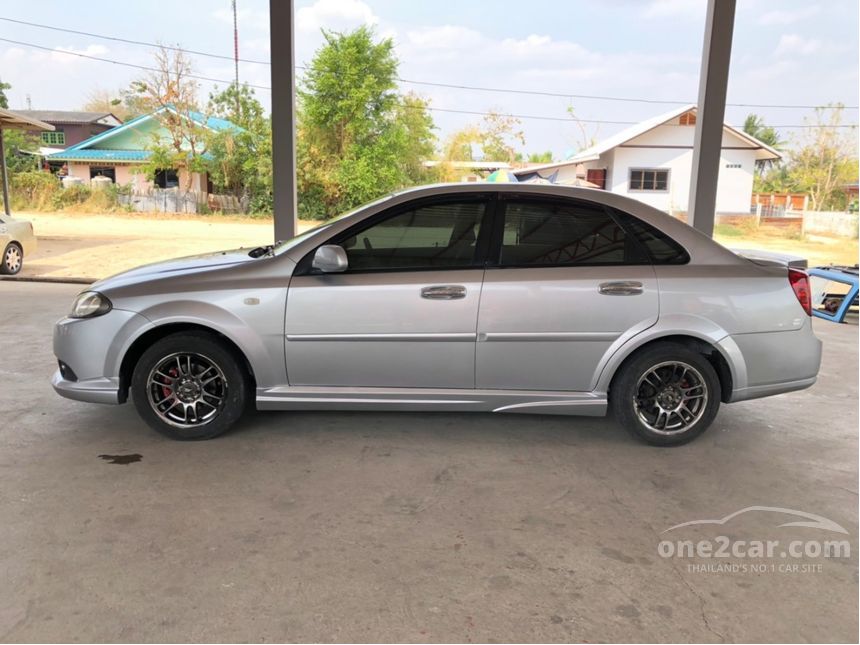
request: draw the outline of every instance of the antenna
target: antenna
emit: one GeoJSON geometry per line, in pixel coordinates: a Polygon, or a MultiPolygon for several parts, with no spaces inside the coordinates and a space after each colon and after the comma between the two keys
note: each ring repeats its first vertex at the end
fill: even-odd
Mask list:
{"type": "Polygon", "coordinates": [[[231,0],[233,16],[234,38],[234,56],[235,78],[236,106],[236,116],[239,116],[240,107],[239,86],[239,55],[238,34],[237,11],[237,0],[231,0]]]}
{"type": "Polygon", "coordinates": [[[26,103],[27,107],[27,110],[32,110],[31,95],[28,93],[25,98],[26,103]]]}

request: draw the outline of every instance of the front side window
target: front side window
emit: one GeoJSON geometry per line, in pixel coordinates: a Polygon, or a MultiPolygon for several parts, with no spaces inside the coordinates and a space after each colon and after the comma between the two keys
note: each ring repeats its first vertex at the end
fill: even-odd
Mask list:
{"type": "Polygon", "coordinates": [[[401,212],[348,237],[340,242],[348,257],[349,270],[408,270],[465,267],[474,263],[476,244],[485,208],[485,203],[476,201],[430,204],[401,212]]]}
{"type": "Polygon", "coordinates": [[[505,212],[500,266],[553,266],[635,264],[647,263],[640,248],[611,217],[602,206],[583,202],[523,201],[508,201],[505,212]]]}
{"type": "Polygon", "coordinates": [[[669,169],[630,169],[629,191],[668,191],[669,169]]]}

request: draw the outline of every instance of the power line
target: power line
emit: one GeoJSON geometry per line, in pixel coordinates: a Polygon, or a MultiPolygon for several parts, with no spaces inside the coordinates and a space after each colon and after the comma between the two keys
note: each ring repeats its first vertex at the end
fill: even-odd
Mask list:
{"type": "MultiPolygon", "coordinates": [[[[567,93],[541,90],[529,90],[467,85],[399,78],[397,80],[403,83],[450,89],[496,93],[540,96],[558,98],[595,100],[670,105],[686,105],[692,101],[667,100],[567,93]]],[[[181,51],[189,54],[223,60],[233,61],[234,57],[207,52],[143,41],[99,34],[10,18],[0,16],[0,20],[28,26],[136,45],[151,47],[160,47],[172,51],[181,51]]],[[[812,109],[828,107],[821,105],[801,105],[746,103],[726,103],[730,107],[790,109],[812,109]]],[[[236,57],[235,61],[252,64],[271,65],[269,61],[240,58],[236,57]]],[[[858,109],[858,106],[842,106],[846,109],[858,109]]],[[[305,66],[297,65],[297,69],[307,70],[305,66]]]]}
{"type": "MultiPolygon", "coordinates": [[[[160,73],[161,72],[158,68],[99,57],[88,54],[49,47],[0,37],[0,41],[56,53],[75,56],[83,58],[141,70],[160,73]]],[[[185,75],[188,78],[210,82],[223,83],[229,85],[233,82],[228,80],[191,74],[185,75]]],[[[271,90],[268,86],[257,85],[248,83],[248,86],[256,89],[271,90]]]]}
{"type": "MultiPolygon", "coordinates": [[[[160,69],[153,67],[104,58],[78,52],[64,50],[0,37],[0,41],[51,52],[79,57],[86,59],[152,72],[161,73],[160,69]]],[[[573,122],[570,117],[557,117],[545,115],[532,115],[497,112],[490,112],[474,111],[426,106],[405,106],[411,109],[424,109],[436,112],[483,116],[498,115],[520,119],[565,122],[573,122]]],[[[611,125],[637,125],[638,121],[629,121],[577,119],[580,123],[611,125]]],[[[186,78],[230,85],[232,81],[217,78],[188,74],[186,78]]],[[[802,129],[820,127],[816,125],[804,124],[802,125],[774,125],[769,127],[781,129],[802,129]]],[[[271,87],[247,83],[246,86],[258,89],[271,91],[271,87]]],[[[844,128],[855,128],[858,124],[841,124],[831,127],[844,128]]],[[[739,130],[740,126],[733,126],[739,130]]]]}

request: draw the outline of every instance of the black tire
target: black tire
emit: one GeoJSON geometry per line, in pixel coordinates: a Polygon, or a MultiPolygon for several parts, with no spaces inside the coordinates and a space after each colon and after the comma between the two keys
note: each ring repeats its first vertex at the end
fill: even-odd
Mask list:
{"type": "Polygon", "coordinates": [[[23,250],[20,244],[16,242],[9,242],[6,246],[3,251],[2,257],[0,257],[0,274],[9,275],[14,275],[20,272],[23,266],[23,250]]]}
{"type": "Polygon", "coordinates": [[[132,376],[131,391],[134,404],[140,416],[151,427],[173,440],[201,440],[213,438],[229,430],[241,417],[249,399],[249,380],[242,359],[214,336],[203,332],[180,332],[161,339],[146,350],[137,362],[132,376]],[[175,418],[180,414],[179,406],[189,422],[184,424],[175,418]],[[167,360],[171,366],[175,360],[184,367],[165,368],[167,360]],[[154,371],[157,367],[170,378],[165,378],[154,371]],[[184,368],[186,355],[192,361],[184,368]],[[161,412],[155,411],[160,401],[161,412]],[[151,380],[151,376],[158,381],[158,386],[151,380]],[[202,371],[207,364],[214,366],[202,371]],[[174,404],[169,408],[171,396],[174,404]]]}
{"type": "Polygon", "coordinates": [[[634,354],[622,364],[612,383],[609,394],[610,406],[617,420],[635,436],[653,445],[664,446],[679,445],[693,440],[708,428],[717,414],[721,399],[721,386],[716,371],[706,357],[682,344],[666,342],[652,345],[634,354]],[[681,409],[678,399],[686,394],[693,397],[704,391],[706,397],[692,398],[688,401],[695,411],[666,412],[661,403],[681,409]],[[693,368],[684,373],[682,365],[693,368]],[[669,425],[673,420],[679,427],[673,428],[669,425]],[[647,374],[649,381],[640,382],[647,374]],[[663,428],[659,428],[661,419],[664,420],[663,428]],[[660,387],[654,387],[651,382],[658,383],[660,387]],[[695,385],[699,380],[702,386],[695,385]],[[656,373],[649,372],[656,368],[656,373]]]}

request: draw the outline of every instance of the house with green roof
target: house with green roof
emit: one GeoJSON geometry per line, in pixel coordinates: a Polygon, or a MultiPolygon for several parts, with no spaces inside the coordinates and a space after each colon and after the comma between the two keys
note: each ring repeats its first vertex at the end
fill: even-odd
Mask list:
{"type": "Polygon", "coordinates": [[[131,186],[133,192],[141,194],[149,192],[154,188],[190,187],[190,191],[197,194],[199,201],[209,193],[206,173],[189,172],[186,168],[165,169],[157,173],[153,182],[143,174],[135,171],[147,161],[152,153],[148,148],[156,141],[166,141],[171,138],[160,117],[162,112],[169,110],[183,118],[191,119],[197,126],[213,131],[238,130],[238,126],[227,120],[192,111],[180,113],[168,105],[154,112],[133,119],[62,150],[46,156],[46,160],[53,165],[62,162],[65,176],[78,178],[85,186],[95,177],[107,177],[116,184],[131,186]]]}

